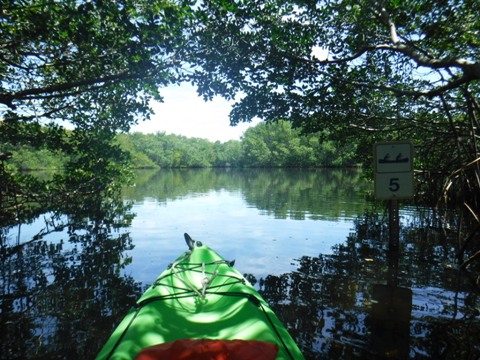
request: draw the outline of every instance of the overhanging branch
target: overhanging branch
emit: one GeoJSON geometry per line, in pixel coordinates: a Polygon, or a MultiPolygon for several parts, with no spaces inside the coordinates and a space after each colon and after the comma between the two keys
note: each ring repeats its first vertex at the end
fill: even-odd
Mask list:
{"type": "Polygon", "coordinates": [[[108,84],[112,82],[137,79],[143,78],[144,74],[131,73],[126,71],[119,73],[97,78],[66,83],[62,83],[44,87],[28,89],[13,93],[0,93],[0,102],[12,109],[15,109],[14,101],[30,99],[33,97],[40,96],[44,97],[51,96],[55,94],[63,94],[63,92],[73,89],[77,89],[82,87],[86,87],[85,91],[75,91],[76,94],[90,90],[90,86],[100,87],[105,86],[99,84],[108,84]]]}

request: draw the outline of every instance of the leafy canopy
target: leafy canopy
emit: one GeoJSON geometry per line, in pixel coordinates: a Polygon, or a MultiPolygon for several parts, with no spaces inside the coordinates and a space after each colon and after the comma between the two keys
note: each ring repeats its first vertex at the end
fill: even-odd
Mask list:
{"type": "Polygon", "coordinates": [[[411,111],[412,99],[426,98],[430,99],[462,86],[476,88],[476,83],[480,78],[480,66],[478,59],[480,21],[476,15],[480,10],[480,3],[471,0],[433,1],[389,1],[385,2],[366,0],[285,1],[273,0],[263,2],[210,0],[203,2],[195,14],[198,20],[196,36],[198,41],[192,43],[192,61],[202,67],[190,77],[199,84],[199,91],[208,98],[218,93],[230,98],[239,90],[245,95],[238,102],[232,114],[232,122],[248,121],[255,116],[272,122],[288,114],[298,125],[315,126],[322,122],[329,124],[350,115],[356,115],[361,119],[392,115],[391,106],[396,111],[411,111]]]}
{"type": "Polygon", "coordinates": [[[11,0],[3,2],[0,26],[2,45],[0,49],[0,110],[4,121],[67,121],[78,127],[107,126],[114,129],[128,130],[130,124],[149,112],[148,101],[150,97],[159,98],[158,87],[174,82],[177,63],[176,49],[182,41],[182,6],[169,0],[139,1],[124,0],[120,1],[70,1],[33,0],[21,2],[11,0]]]}
{"type": "Polygon", "coordinates": [[[2,39],[0,50],[0,154],[2,158],[0,173],[4,186],[0,190],[2,210],[12,218],[28,207],[22,201],[40,203],[47,207],[52,198],[77,196],[79,192],[110,192],[111,186],[123,174],[127,159],[118,146],[113,143],[117,131],[128,131],[131,125],[150,116],[149,101],[153,98],[161,101],[159,88],[178,81],[178,50],[184,42],[184,18],[190,13],[186,2],[166,0],[122,0],[118,1],[96,0],[69,0],[65,1],[41,0],[14,1],[7,0],[2,2],[0,14],[0,32],[2,39]],[[44,149],[63,154],[66,160],[63,173],[47,183],[40,184],[29,176],[17,177],[8,166],[8,158],[13,155],[9,148],[19,149],[23,146],[40,151],[44,149]],[[18,205],[20,195],[23,205],[18,205]]]}
{"type": "MultiPolygon", "coordinates": [[[[419,176],[419,193],[462,204],[467,208],[480,210],[479,92],[480,88],[480,2],[473,0],[380,1],[370,0],[269,0],[262,2],[218,0],[205,0],[196,10],[195,41],[189,42],[191,61],[198,66],[189,78],[207,99],[218,93],[230,99],[240,94],[229,117],[232,123],[250,121],[255,116],[271,123],[285,118],[308,133],[320,132],[343,144],[352,143],[360,154],[371,154],[373,142],[400,139],[411,139],[416,145],[416,168],[423,171],[424,177],[419,176]]],[[[371,157],[364,156],[366,165],[371,163],[371,157]]]]}

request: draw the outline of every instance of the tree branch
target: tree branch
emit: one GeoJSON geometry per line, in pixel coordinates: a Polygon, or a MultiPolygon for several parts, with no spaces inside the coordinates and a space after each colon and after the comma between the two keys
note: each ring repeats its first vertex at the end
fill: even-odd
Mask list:
{"type": "Polygon", "coordinates": [[[397,44],[400,42],[399,41],[395,25],[385,8],[382,7],[380,10],[380,17],[383,22],[388,26],[390,33],[390,37],[393,44],[397,44]]]}
{"type": "Polygon", "coordinates": [[[447,59],[430,58],[421,54],[417,51],[403,43],[400,42],[392,45],[386,44],[381,44],[370,47],[374,49],[391,51],[400,53],[410,58],[418,64],[418,65],[435,69],[448,68],[458,68],[465,72],[470,74],[478,79],[480,78],[480,63],[461,58],[445,58],[447,59]]]}
{"type": "MultiPolygon", "coordinates": [[[[136,79],[142,78],[145,75],[132,73],[126,71],[119,73],[97,78],[95,79],[90,79],[68,83],[62,83],[44,87],[29,89],[10,94],[6,93],[0,94],[0,102],[12,109],[15,109],[15,105],[12,102],[16,100],[29,99],[33,96],[44,94],[50,94],[61,93],[67,90],[80,87],[96,85],[103,83],[107,83],[117,81],[136,79]]],[[[77,91],[77,94],[83,92],[83,91],[77,91]]]]}
{"type": "Polygon", "coordinates": [[[349,63],[359,58],[366,53],[370,51],[382,50],[400,53],[408,57],[420,66],[427,67],[438,70],[439,69],[459,68],[463,72],[462,76],[454,77],[443,85],[429,90],[408,90],[395,88],[383,85],[375,85],[363,83],[357,83],[363,86],[391,92],[401,95],[415,96],[417,97],[422,96],[431,97],[440,95],[448,91],[459,87],[470,82],[480,80],[480,62],[472,62],[465,59],[431,59],[402,43],[391,45],[385,44],[366,46],[350,56],[334,59],[316,60],[318,59],[310,59],[278,50],[278,52],[288,58],[310,64],[316,64],[321,66],[333,64],[349,63]]]}

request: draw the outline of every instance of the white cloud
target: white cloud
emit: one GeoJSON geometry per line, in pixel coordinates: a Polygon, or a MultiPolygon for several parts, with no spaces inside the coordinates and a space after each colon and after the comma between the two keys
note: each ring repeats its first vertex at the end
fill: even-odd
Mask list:
{"type": "Polygon", "coordinates": [[[251,123],[243,123],[234,127],[230,125],[228,116],[233,103],[219,97],[214,98],[212,101],[206,102],[200,97],[197,94],[194,87],[189,84],[181,84],[183,85],[169,87],[161,90],[161,93],[164,98],[164,103],[153,102],[152,106],[154,113],[149,121],[142,122],[132,128],[132,132],[154,133],[159,132],[164,132],[168,134],[174,134],[223,142],[234,139],[238,141],[248,127],[256,125],[260,121],[254,121],[251,123]]]}

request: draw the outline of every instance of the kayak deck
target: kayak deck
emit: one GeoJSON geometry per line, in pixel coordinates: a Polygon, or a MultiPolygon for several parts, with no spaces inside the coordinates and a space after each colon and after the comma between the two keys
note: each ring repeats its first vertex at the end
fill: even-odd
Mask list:
{"type": "Polygon", "coordinates": [[[181,339],[257,340],[276,344],[279,350],[276,359],[303,359],[302,354],[284,326],[253,286],[233,267],[233,263],[225,260],[213,250],[199,242],[194,242],[189,251],[185,252],[158,277],[137,302],[137,306],[129,312],[114,332],[98,355],[96,359],[133,359],[141,350],[154,345],[166,343],[181,339]]]}

